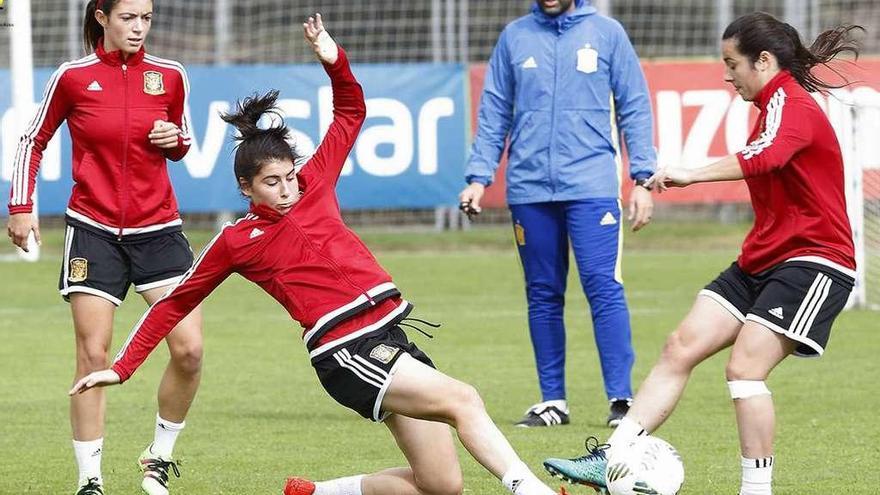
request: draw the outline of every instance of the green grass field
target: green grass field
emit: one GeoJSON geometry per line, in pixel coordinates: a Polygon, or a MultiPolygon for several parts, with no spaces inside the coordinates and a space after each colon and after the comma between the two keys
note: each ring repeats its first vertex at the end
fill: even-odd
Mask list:
{"type": "MultiPolygon", "coordinates": [[[[276,303],[241,278],[231,278],[205,302],[205,362],[201,389],[176,449],[182,472],[172,494],[279,494],[285,476],[296,474],[318,479],[367,472],[405,463],[387,431],[333,402],[321,388],[308,363],[298,328],[276,303]]],[[[585,435],[607,436],[603,423],[607,410],[586,304],[574,273],[570,280],[566,319],[568,326],[568,391],[573,413],[571,426],[526,431],[511,426],[528,406],[539,399],[527,326],[521,272],[506,227],[445,234],[365,232],[363,236],[416,308],[414,315],[444,324],[432,341],[416,333],[410,336],[446,373],[472,383],[481,391],[489,411],[526,462],[553,486],[559,485],[539,468],[545,456],[580,454],[585,435]]],[[[69,311],[56,292],[61,239],[60,231],[44,232],[44,262],[0,263],[0,494],[71,494],[76,475],[70,443],[67,391],[73,374],[74,343],[69,311]]],[[[827,354],[820,360],[788,359],[770,379],[778,414],[776,494],[875,494],[880,492],[880,430],[877,425],[880,335],[876,312],[847,312],[838,319],[827,354]]],[[[695,294],[733,259],[746,226],[655,224],[639,235],[628,235],[624,266],[637,354],[633,385],[640,383],[654,361],[666,335],[683,316],[695,294]]],[[[739,483],[739,453],[733,412],[724,379],[725,352],[698,368],[675,415],[657,434],[674,444],[685,458],[685,494],[735,494],[739,483]]],[[[109,390],[104,472],[108,495],[139,493],[138,454],[151,439],[155,413],[155,391],[168,353],[161,347],[126,385],[109,390]]],[[[461,450],[467,494],[502,494],[505,489],[461,450]]],[[[112,356],[145,306],[133,292],[117,314],[112,356]]],[[[211,233],[193,232],[189,237],[200,247],[211,233]]]]}

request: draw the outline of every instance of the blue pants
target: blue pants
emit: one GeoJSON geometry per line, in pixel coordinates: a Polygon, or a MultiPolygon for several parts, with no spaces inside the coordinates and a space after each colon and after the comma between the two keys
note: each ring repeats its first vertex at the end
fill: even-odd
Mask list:
{"type": "Polygon", "coordinates": [[[631,371],[634,360],[629,315],[620,274],[621,210],[618,199],[591,199],[587,200],[510,205],[515,237],[525,275],[530,334],[534,350],[543,401],[565,399],[565,347],[566,337],[563,314],[569,259],[569,240],[572,247],[582,286],[591,309],[595,339],[600,359],[607,398],[632,398],[631,371]]]}

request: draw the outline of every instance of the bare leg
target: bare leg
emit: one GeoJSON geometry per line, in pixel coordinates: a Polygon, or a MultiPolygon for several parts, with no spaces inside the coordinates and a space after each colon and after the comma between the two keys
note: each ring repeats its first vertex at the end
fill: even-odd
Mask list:
{"type": "MultiPolygon", "coordinates": [[[[113,316],[115,311],[115,305],[107,300],[98,296],[82,293],[74,293],[69,296],[76,337],[76,368],[74,383],[89,373],[107,368],[107,357],[112,335],[113,316]]],[[[103,437],[104,432],[105,400],[104,388],[96,387],[86,392],[72,396],[70,400],[70,418],[74,441],[90,441],[103,437]]]]}
{"type": "Polygon", "coordinates": [[[689,313],[674,332],[668,337],[660,358],[639,388],[627,418],[636,421],[649,432],[654,431],[665,422],[676,406],[681,396],[692,371],[699,363],[732,344],[740,330],[742,323],[716,301],[704,296],[698,296],[689,313]]]}
{"type": "Polygon", "coordinates": [[[448,426],[441,423],[419,420],[395,414],[386,419],[386,425],[394,436],[399,447],[406,457],[409,464],[409,468],[395,468],[386,470],[364,477],[362,483],[363,495],[461,495],[463,482],[457,455],[448,426]]]}
{"type": "MultiPolygon", "coordinates": [[[[199,305],[178,324],[165,339],[170,352],[170,360],[161,380],[158,393],[159,414],[163,419],[177,423],[183,422],[193,401],[199,386],[202,357],[201,310],[199,305]]],[[[145,291],[141,294],[150,306],[167,291],[168,287],[160,287],[145,291]]]]}
{"type": "MultiPolygon", "coordinates": [[[[734,345],[726,372],[728,381],[740,380],[757,381],[764,381],[772,370],[796,348],[797,342],[749,320],[744,326],[734,345]]],[[[775,430],[775,415],[772,396],[764,394],[734,400],[742,454],[743,457],[754,459],[770,457],[773,453],[773,445],[775,430]]]]}

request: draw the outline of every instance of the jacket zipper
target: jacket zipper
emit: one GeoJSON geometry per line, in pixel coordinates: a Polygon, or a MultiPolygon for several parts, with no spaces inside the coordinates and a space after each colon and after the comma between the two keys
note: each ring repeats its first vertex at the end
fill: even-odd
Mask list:
{"type": "Polygon", "coordinates": [[[120,191],[120,224],[117,239],[122,240],[125,221],[125,214],[127,206],[127,189],[126,185],[127,159],[129,148],[129,93],[127,71],[127,63],[121,65],[124,83],[124,122],[123,129],[124,134],[122,160],[120,191]]]}
{"type": "Polygon", "coordinates": [[[362,287],[349,278],[347,274],[345,274],[333,260],[322,253],[313,245],[304,231],[294,219],[289,219],[290,222],[303,238],[307,245],[311,249],[322,259],[342,278],[351,286],[366,296],[371,306],[377,305],[375,301],[369,293],[362,287]]]}
{"type": "Polygon", "coordinates": [[[548,152],[548,173],[550,181],[551,195],[551,199],[555,199],[556,189],[556,175],[554,171],[555,139],[556,132],[555,132],[557,121],[556,106],[558,83],[558,76],[559,72],[558,67],[558,51],[559,39],[562,34],[560,31],[561,26],[556,22],[554,26],[553,69],[554,75],[551,110],[551,117],[550,140],[548,152]]]}

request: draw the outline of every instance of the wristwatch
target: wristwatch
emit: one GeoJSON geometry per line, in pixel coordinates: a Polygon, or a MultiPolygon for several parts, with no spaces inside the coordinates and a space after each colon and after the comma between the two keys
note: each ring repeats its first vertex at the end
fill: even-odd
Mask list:
{"type": "Polygon", "coordinates": [[[646,185],[650,179],[646,178],[639,178],[634,180],[634,186],[639,186],[643,187],[649,191],[653,189],[653,185],[646,185]]]}

